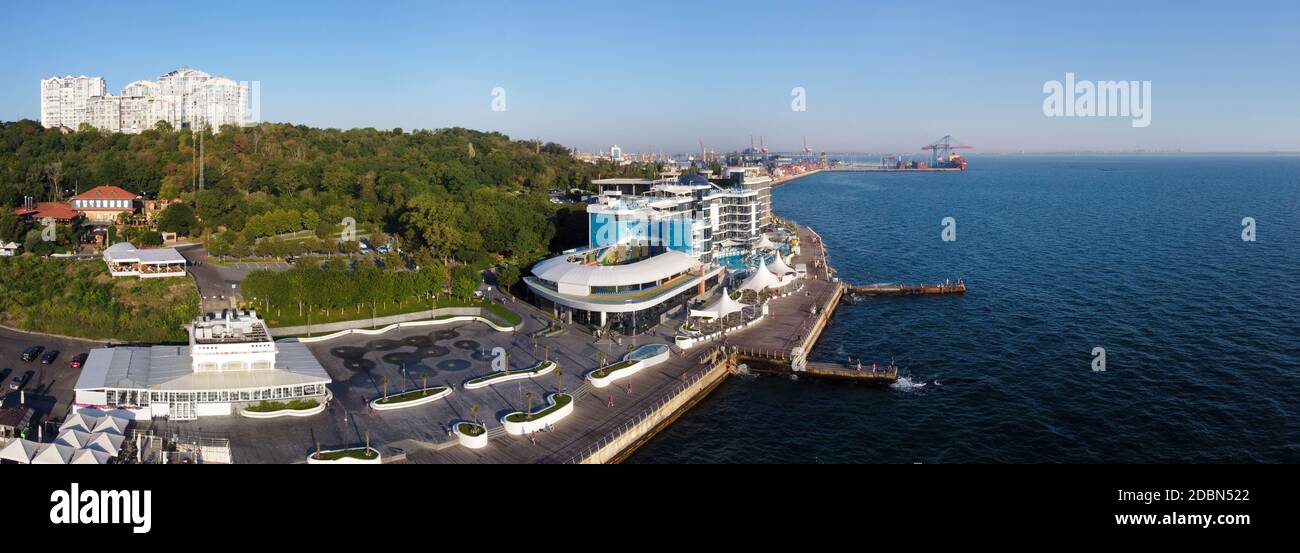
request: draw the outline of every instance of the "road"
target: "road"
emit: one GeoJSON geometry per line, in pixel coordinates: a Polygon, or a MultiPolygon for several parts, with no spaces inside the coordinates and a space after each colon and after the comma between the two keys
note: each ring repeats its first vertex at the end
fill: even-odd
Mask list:
{"type": "Polygon", "coordinates": [[[289,269],[293,266],[283,262],[263,263],[236,263],[222,266],[208,263],[208,255],[202,245],[189,245],[175,248],[187,259],[188,271],[193,277],[202,300],[202,312],[215,312],[232,306],[232,298],[243,297],[238,284],[253,270],[268,270],[281,271],[289,269]]]}

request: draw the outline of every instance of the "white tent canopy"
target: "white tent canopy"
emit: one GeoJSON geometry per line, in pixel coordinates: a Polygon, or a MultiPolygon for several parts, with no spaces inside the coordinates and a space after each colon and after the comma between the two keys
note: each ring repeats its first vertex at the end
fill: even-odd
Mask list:
{"type": "Polygon", "coordinates": [[[87,447],[93,436],[93,434],[72,428],[61,430],[54,443],[60,444],[79,449],[87,447]]]}
{"type": "Polygon", "coordinates": [[[70,463],[76,451],[76,448],[57,443],[50,444],[42,444],[39,451],[32,459],[31,464],[54,464],[65,465],[70,463]]]}
{"type": "Polygon", "coordinates": [[[107,432],[100,432],[92,435],[91,439],[84,447],[91,450],[102,452],[115,458],[120,452],[122,443],[126,440],[124,436],[107,432]]]}
{"type": "Polygon", "coordinates": [[[5,460],[25,464],[31,464],[33,457],[39,452],[41,443],[22,439],[16,439],[11,442],[2,449],[0,449],[0,460],[5,460]]]}
{"type": "Polygon", "coordinates": [[[71,429],[87,433],[103,432],[112,434],[123,435],[130,421],[130,417],[120,412],[115,411],[105,412],[92,409],[80,409],[68,417],[60,427],[60,432],[71,429]]]}
{"type": "Polygon", "coordinates": [[[695,317],[710,318],[723,318],[730,314],[742,311],[746,305],[736,300],[732,299],[728,289],[724,287],[719,298],[699,310],[691,310],[690,315],[695,317]]]}
{"type": "Polygon", "coordinates": [[[774,243],[769,240],[766,234],[760,234],[760,237],[754,247],[756,249],[773,249],[776,247],[774,243]]]}
{"type": "Polygon", "coordinates": [[[779,277],[784,277],[789,274],[796,272],[786,264],[779,253],[775,257],[773,263],[767,268],[775,275],[779,277]]]}
{"type": "Polygon", "coordinates": [[[768,288],[778,287],[782,285],[780,280],[768,270],[765,259],[761,259],[759,266],[745,281],[740,287],[741,290],[751,290],[756,292],[760,292],[768,288]]]}
{"type": "Polygon", "coordinates": [[[107,464],[111,456],[107,453],[98,450],[90,449],[81,449],[75,455],[69,464],[107,464]]]}

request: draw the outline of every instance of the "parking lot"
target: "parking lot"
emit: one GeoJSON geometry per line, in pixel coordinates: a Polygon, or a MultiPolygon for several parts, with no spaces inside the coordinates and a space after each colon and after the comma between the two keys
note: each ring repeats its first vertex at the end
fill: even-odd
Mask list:
{"type": "Polygon", "coordinates": [[[73,388],[81,370],[70,368],[69,363],[75,355],[88,352],[91,348],[104,347],[104,343],[26,333],[0,328],[0,373],[6,368],[13,370],[0,381],[0,400],[5,405],[17,404],[22,401],[34,410],[32,421],[35,426],[48,419],[61,421],[66,415],[74,398],[73,388]],[[38,361],[28,362],[21,359],[21,352],[29,346],[43,346],[45,351],[60,350],[59,356],[50,364],[43,364],[38,361]],[[32,379],[19,391],[11,390],[9,386],[27,370],[35,371],[32,379]]]}

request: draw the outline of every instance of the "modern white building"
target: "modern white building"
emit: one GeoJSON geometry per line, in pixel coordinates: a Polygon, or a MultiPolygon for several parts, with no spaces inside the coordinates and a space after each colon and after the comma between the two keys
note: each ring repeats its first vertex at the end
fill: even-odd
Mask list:
{"type": "Polygon", "coordinates": [[[659,323],[666,313],[677,307],[685,308],[686,302],[716,285],[726,270],[721,266],[705,263],[685,253],[656,247],[620,244],[612,247],[588,249],[548,259],[538,263],[524,280],[542,307],[550,309],[559,319],[601,327],[614,328],[627,335],[638,334],[659,323]]]}
{"type": "Polygon", "coordinates": [[[272,340],[265,324],[254,312],[226,311],[221,317],[208,315],[191,324],[188,346],[162,345],[147,347],[116,347],[91,350],[75,386],[75,406],[108,409],[125,409],[137,418],[167,418],[173,420],[189,420],[202,416],[231,415],[237,406],[265,401],[286,401],[298,399],[325,400],[330,377],[305,345],[297,342],[278,343],[272,340]]]}
{"type": "Polygon", "coordinates": [[[248,85],[223,77],[215,77],[201,71],[184,67],[158,77],[157,81],[140,80],[130,83],[117,96],[106,92],[106,81],[100,77],[55,77],[41,81],[41,110],[43,127],[50,128],[63,126],[76,130],[83,122],[106,132],[136,133],[153,128],[159,121],[166,121],[175,128],[208,129],[216,131],[224,125],[245,125],[249,96],[248,85]]]}
{"type": "Polygon", "coordinates": [[[124,276],[137,276],[141,278],[155,278],[186,276],[186,260],[175,248],[138,249],[129,242],[120,242],[106,249],[102,255],[111,275],[115,277],[124,276]]]}
{"type": "Polygon", "coordinates": [[[54,77],[41,81],[41,122],[46,129],[62,126],[75,130],[83,122],[88,122],[91,98],[104,96],[106,88],[106,82],[102,77],[70,76],[54,77]]]}
{"type": "Polygon", "coordinates": [[[682,252],[707,261],[713,256],[753,246],[771,225],[770,179],[762,167],[730,169],[726,178],[711,180],[704,175],[662,179],[607,179],[592,182],[601,188],[601,195],[587,208],[589,219],[589,249],[624,243],[659,246],[682,252]]]}

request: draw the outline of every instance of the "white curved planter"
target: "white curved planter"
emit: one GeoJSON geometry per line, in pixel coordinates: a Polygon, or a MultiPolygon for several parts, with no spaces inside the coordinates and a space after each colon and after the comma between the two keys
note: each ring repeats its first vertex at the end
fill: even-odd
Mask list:
{"type": "MultiPolygon", "coordinates": [[[[522,415],[525,413],[519,412],[511,413],[503,417],[501,421],[507,433],[513,435],[524,435],[536,431],[544,429],[572,413],[576,399],[571,397],[570,401],[564,406],[543,417],[531,421],[519,423],[508,421],[509,417],[517,414],[522,415]]],[[[548,407],[555,404],[554,393],[547,398],[549,403],[548,407]]]]}
{"type": "Polygon", "coordinates": [[[445,398],[453,392],[452,388],[448,387],[443,391],[411,400],[394,403],[379,403],[382,398],[377,398],[369,403],[370,407],[378,411],[395,410],[422,405],[445,398]]]}
{"type": "MultiPolygon", "coordinates": [[[[659,364],[669,359],[671,355],[671,349],[666,349],[662,353],[643,359],[638,360],[626,367],[614,371],[603,377],[596,377],[595,375],[600,369],[588,373],[587,378],[596,388],[603,388],[608,386],[615,381],[624,378],[628,377],[642,370],[659,364]]],[[[629,357],[641,349],[648,346],[643,346],[625,356],[624,361],[629,357]]]]}
{"type": "MultiPolygon", "coordinates": [[[[375,449],[376,455],[374,459],[362,459],[350,457],[345,457],[335,460],[324,460],[316,459],[314,453],[307,456],[307,464],[381,464],[382,455],[375,449]]],[[[338,451],[346,451],[347,449],[341,450],[330,450],[320,452],[323,454],[338,451]]],[[[347,448],[350,449],[357,449],[355,448],[347,448]]]]}
{"type": "Polygon", "coordinates": [[[587,378],[595,388],[603,388],[608,386],[616,380],[630,376],[646,367],[644,361],[636,361],[625,367],[611,372],[603,377],[596,377],[595,374],[602,369],[597,369],[587,374],[587,378]]]}
{"type": "Polygon", "coordinates": [[[488,437],[485,428],[483,433],[476,436],[472,436],[464,434],[459,430],[462,423],[457,423],[453,428],[453,433],[457,436],[459,444],[464,447],[472,449],[480,449],[488,446],[488,437]]]}
{"type": "Polygon", "coordinates": [[[315,415],[324,411],[326,407],[325,403],[319,403],[315,408],[301,410],[289,409],[285,409],[269,412],[253,412],[246,409],[240,411],[240,415],[245,418],[256,419],[271,419],[283,417],[306,417],[315,415]]]}
{"type": "Polygon", "coordinates": [[[313,408],[300,410],[286,409],[270,412],[254,412],[243,409],[239,412],[242,417],[253,419],[271,419],[283,417],[306,417],[318,414],[325,410],[329,401],[333,399],[332,392],[327,390],[325,397],[318,401],[318,405],[313,408]]]}
{"type": "MultiPolygon", "coordinates": [[[[479,389],[507,382],[532,378],[543,376],[548,374],[555,370],[558,365],[552,361],[543,361],[532,367],[513,374],[500,376],[483,381],[473,382],[467,382],[464,386],[465,389],[470,390],[479,389]]],[[[498,374],[502,373],[510,371],[501,371],[498,374]]]]}

